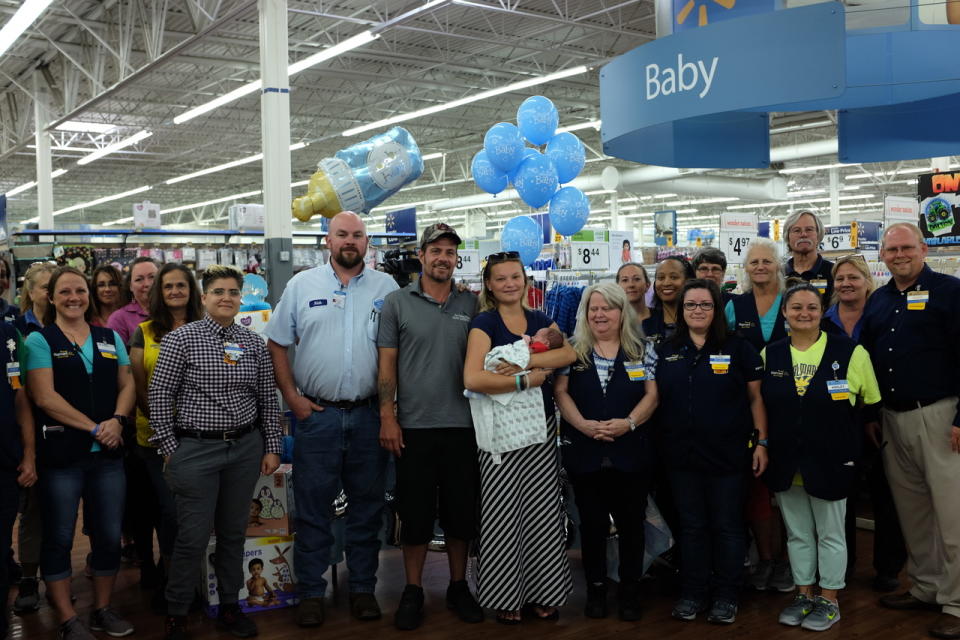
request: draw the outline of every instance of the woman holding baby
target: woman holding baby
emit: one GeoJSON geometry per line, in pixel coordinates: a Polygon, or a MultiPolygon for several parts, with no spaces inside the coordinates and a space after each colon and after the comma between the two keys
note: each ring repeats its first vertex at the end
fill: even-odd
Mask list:
{"type": "Polygon", "coordinates": [[[586,617],[597,618],[607,617],[606,570],[606,545],[612,516],[618,532],[620,585],[618,592],[618,613],[621,620],[634,621],[640,618],[639,581],[643,574],[644,522],[650,470],[653,466],[653,444],[644,426],[658,405],[657,386],[655,382],[657,356],[652,344],[638,333],[635,312],[623,290],[615,283],[599,283],[584,290],[578,310],[574,341],[577,359],[568,372],[557,377],[555,394],[562,415],[563,463],[571,481],[580,518],[581,552],[587,583],[586,617]]]}
{"type": "Polygon", "coordinates": [[[519,624],[522,611],[542,619],[556,619],[572,588],[570,572],[565,552],[564,514],[561,503],[553,392],[549,377],[553,369],[566,366],[575,360],[575,352],[565,340],[559,348],[531,354],[525,370],[505,361],[493,371],[485,370],[484,359],[493,348],[510,345],[546,327],[557,328],[544,313],[526,308],[526,275],[518,252],[502,252],[490,255],[483,270],[483,288],[480,294],[480,312],[471,322],[464,371],[464,384],[468,391],[487,394],[500,394],[539,387],[542,393],[546,418],[542,442],[498,455],[480,451],[480,525],[477,597],[481,606],[496,610],[496,620],[503,624],[519,624]]]}

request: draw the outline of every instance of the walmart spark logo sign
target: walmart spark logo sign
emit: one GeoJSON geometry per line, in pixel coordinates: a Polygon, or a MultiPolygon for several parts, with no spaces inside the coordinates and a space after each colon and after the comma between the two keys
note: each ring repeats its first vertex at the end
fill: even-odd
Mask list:
{"type": "Polygon", "coordinates": [[[717,22],[775,10],[775,0],[672,0],[673,6],[673,28],[674,32],[706,26],[717,22]]]}

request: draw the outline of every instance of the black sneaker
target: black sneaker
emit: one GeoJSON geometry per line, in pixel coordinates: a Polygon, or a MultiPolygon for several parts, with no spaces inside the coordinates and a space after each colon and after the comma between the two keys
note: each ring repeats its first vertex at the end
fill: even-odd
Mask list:
{"type": "Polygon", "coordinates": [[[424,593],[422,587],[415,585],[407,584],[404,589],[395,616],[395,625],[398,630],[413,630],[419,627],[422,623],[423,619],[424,593]]]}
{"type": "Polygon", "coordinates": [[[641,619],[641,609],[639,595],[639,584],[635,581],[622,581],[618,590],[618,613],[620,620],[627,621],[636,621],[641,619]]]}
{"type": "Polygon", "coordinates": [[[325,606],[323,598],[312,597],[302,599],[298,606],[296,613],[296,621],[298,626],[306,628],[319,626],[323,624],[325,617],[325,606]]]}
{"type": "Polygon", "coordinates": [[[40,607],[40,598],[38,590],[39,582],[36,577],[30,577],[26,578],[22,578],[18,587],[18,592],[13,605],[13,612],[20,614],[37,611],[40,607]]]}
{"type": "Polygon", "coordinates": [[[714,601],[710,609],[707,617],[707,621],[712,624],[731,624],[735,621],[738,610],[738,605],[730,601],[718,599],[714,601]]]}
{"type": "Polygon", "coordinates": [[[170,616],[166,618],[164,640],[189,640],[189,635],[186,629],[186,617],[180,616],[170,616]]]}
{"type": "Polygon", "coordinates": [[[452,581],[449,585],[446,594],[446,598],[447,608],[456,612],[461,621],[468,623],[481,623],[484,619],[484,615],[483,611],[470,591],[466,580],[460,580],[458,581],[452,581]]]}
{"type": "Polygon", "coordinates": [[[587,599],[585,607],[585,616],[594,619],[606,618],[608,614],[607,597],[607,590],[606,585],[602,584],[601,585],[587,584],[587,599]]]}
{"type": "Polygon", "coordinates": [[[242,612],[237,604],[222,604],[220,607],[216,626],[220,629],[227,631],[233,635],[240,638],[248,638],[258,636],[258,631],[256,625],[242,612]]]}

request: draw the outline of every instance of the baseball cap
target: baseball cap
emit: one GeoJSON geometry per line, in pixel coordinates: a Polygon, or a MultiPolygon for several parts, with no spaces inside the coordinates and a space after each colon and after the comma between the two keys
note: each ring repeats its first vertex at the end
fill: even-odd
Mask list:
{"type": "Polygon", "coordinates": [[[421,237],[420,247],[421,249],[427,245],[438,240],[443,237],[449,237],[455,241],[457,245],[461,244],[462,240],[453,228],[447,224],[442,222],[433,224],[425,228],[421,237]]]}

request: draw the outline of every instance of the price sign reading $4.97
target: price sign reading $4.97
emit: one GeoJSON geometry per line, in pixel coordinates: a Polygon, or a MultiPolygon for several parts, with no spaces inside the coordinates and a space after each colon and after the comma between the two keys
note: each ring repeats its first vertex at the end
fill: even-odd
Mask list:
{"type": "Polygon", "coordinates": [[[726,242],[723,246],[723,250],[730,263],[735,264],[742,264],[746,256],[748,246],[754,236],[732,234],[724,233],[726,242]]]}

